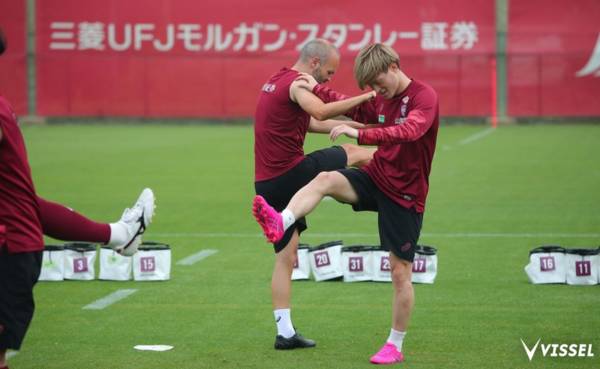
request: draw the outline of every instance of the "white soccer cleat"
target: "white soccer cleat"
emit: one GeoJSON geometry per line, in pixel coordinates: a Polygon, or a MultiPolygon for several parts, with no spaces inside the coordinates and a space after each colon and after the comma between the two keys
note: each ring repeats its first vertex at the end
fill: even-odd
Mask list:
{"type": "Polygon", "coordinates": [[[121,225],[125,228],[127,235],[127,241],[125,244],[114,247],[115,251],[119,252],[122,256],[129,256],[134,255],[142,241],[141,235],[144,233],[147,227],[151,222],[154,214],[155,206],[155,198],[151,189],[145,188],[140,195],[132,208],[125,209],[121,218],[117,223],[121,225]]]}
{"type": "Polygon", "coordinates": [[[138,248],[142,242],[142,238],[140,234],[131,241],[129,245],[115,250],[123,256],[133,256],[138,250],[138,248]]]}

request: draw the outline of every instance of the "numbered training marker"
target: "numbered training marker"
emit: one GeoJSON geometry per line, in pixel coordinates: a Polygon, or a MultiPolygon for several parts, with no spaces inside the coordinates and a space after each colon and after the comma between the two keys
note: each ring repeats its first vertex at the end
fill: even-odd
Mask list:
{"type": "Polygon", "coordinates": [[[139,281],[146,281],[169,280],[170,278],[171,262],[171,253],[170,246],[166,244],[154,242],[145,242],[138,248],[138,252],[133,257],[133,268],[134,280],[139,281]]]}
{"type": "Polygon", "coordinates": [[[572,285],[594,285],[599,283],[600,251],[599,249],[566,249],[566,283],[572,285]]]}
{"type": "Polygon", "coordinates": [[[334,241],[321,244],[310,250],[309,255],[309,260],[312,273],[316,281],[330,280],[341,277],[343,276],[343,272],[341,260],[341,251],[343,243],[340,239],[340,241],[334,241]]]}
{"type": "Polygon", "coordinates": [[[350,282],[371,281],[373,278],[373,264],[371,260],[373,252],[372,251],[378,247],[372,246],[357,245],[353,246],[347,246],[342,249],[342,259],[344,282],[350,282]]]}
{"type": "Polygon", "coordinates": [[[64,270],[65,266],[64,257],[64,245],[46,245],[43,252],[43,258],[41,271],[39,279],[41,281],[62,281],[64,278],[64,270]]]}
{"type": "Polygon", "coordinates": [[[530,259],[529,264],[525,267],[525,271],[531,283],[537,284],[560,283],[566,283],[566,263],[565,248],[555,245],[546,245],[544,246],[538,247],[530,251],[530,259]]]}
{"type": "Polygon", "coordinates": [[[431,246],[421,245],[417,245],[415,252],[415,256],[412,267],[412,283],[423,283],[430,284],[434,283],[437,273],[437,249],[431,246]]]}
{"type": "Polygon", "coordinates": [[[129,257],[123,256],[107,246],[102,246],[100,250],[100,268],[99,279],[103,280],[126,281],[132,279],[132,272],[133,258],[129,257]]]}
{"type": "Polygon", "coordinates": [[[64,248],[64,279],[73,280],[93,280],[95,277],[95,267],[96,251],[97,245],[90,243],[67,243],[64,248]]]}

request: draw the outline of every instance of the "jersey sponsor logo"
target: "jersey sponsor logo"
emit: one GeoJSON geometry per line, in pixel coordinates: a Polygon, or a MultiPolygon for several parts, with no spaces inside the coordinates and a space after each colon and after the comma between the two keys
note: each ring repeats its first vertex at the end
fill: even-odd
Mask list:
{"type": "Polygon", "coordinates": [[[263,85],[262,90],[263,91],[269,93],[275,92],[276,86],[275,84],[271,84],[267,83],[263,85]]]}
{"type": "Polygon", "coordinates": [[[584,77],[592,74],[597,77],[600,77],[600,35],[599,33],[595,47],[591,54],[590,58],[584,67],[580,70],[576,72],[576,77],[584,77]]]}
{"type": "Polygon", "coordinates": [[[405,123],[405,122],[407,118],[396,118],[394,122],[394,123],[398,125],[401,124],[405,123]]]}

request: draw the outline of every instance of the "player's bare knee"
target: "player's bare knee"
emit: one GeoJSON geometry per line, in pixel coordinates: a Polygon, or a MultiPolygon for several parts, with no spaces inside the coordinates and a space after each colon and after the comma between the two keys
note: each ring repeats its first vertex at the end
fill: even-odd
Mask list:
{"type": "Polygon", "coordinates": [[[297,255],[296,251],[297,249],[297,245],[295,245],[293,240],[290,241],[280,252],[276,253],[276,262],[281,264],[285,266],[289,266],[294,264],[296,260],[297,255]]]}
{"type": "Polygon", "coordinates": [[[412,272],[411,274],[412,267],[412,263],[404,260],[399,260],[399,262],[392,266],[391,274],[392,280],[396,289],[405,289],[408,285],[412,286],[412,272]]]}
{"type": "Polygon", "coordinates": [[[341,146],[345,151],[348,156],[349,153],[353,153],[357,147],[357,146],[353,144],[345,143],[346,144],[342,144],[341,146]]]}
{"type": "Polygon", "coordinates": [[[315,178],[313,181],[314,185],[318,188],[320,192],[324,194],[328,194],[331,190],[333,186],[333,181],[334,177],[333,176],[333,172],[320,172],[315,178]]]}
{"type": "Polygon", "coordinates": [[[341,146],[344,150],[346,152],[347,158],[347,164],[350,165],[355,161],[356,161],[356,157],[357,148],[359,148],[355,145],[346,143],[347,144],[342,144],[341,146]]]}
{"type": "Polygon", "coordinates": [[[346,152],[347,156],[347,166],[361,167],[369,162],[373,157],[375,151],[374,149],[361,147],[353,144],[344,144],[342,146],[346,152]]]}

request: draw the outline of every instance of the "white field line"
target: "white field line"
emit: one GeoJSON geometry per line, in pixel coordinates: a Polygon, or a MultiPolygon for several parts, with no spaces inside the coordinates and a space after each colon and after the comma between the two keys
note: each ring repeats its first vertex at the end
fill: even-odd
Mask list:
{"type": "Polygon", "coordinates": [[[192,265],[218,252],[218,250],[208,249],[207,249],[188,256],[180,260],[175,264],[179,265],[192,265]]]}
{"type": "MultiPolygon", "coordinates": [[[[600,233],[509,233],[495,232],[491,233],[479,232],[459,232],[455,233],[422,233],[420,237],[443,238],[600,238],[600,233]]],[[[153,236],[169,238],[263,238],[264,236],[259,233],[197,233],[192,232],[188,233],[153,233],[153,236]]],[[[314,233],[308,232],[301,237],[377,237],[378,233],[314,233]]],[[[186,259],[196,255],[194,254],[177,262],[179,264],[186,259]]],[[[200,252],[210,251],[204,250],[200,252]]]]}
{"type": "Polygon", "coordinates": [[[83,307],[82,309],[91,310],[101,310],[129,296],[137,291],[137,289],[120,289],[83,307]]]}
{"type": "Polygon", "coordinates": [[[458,143],[461,145],[465,145],[471,143],[480,139],[494,132],[496,128],[490,127],[486,129],[485,129],[465,138],[458,143]]]}

